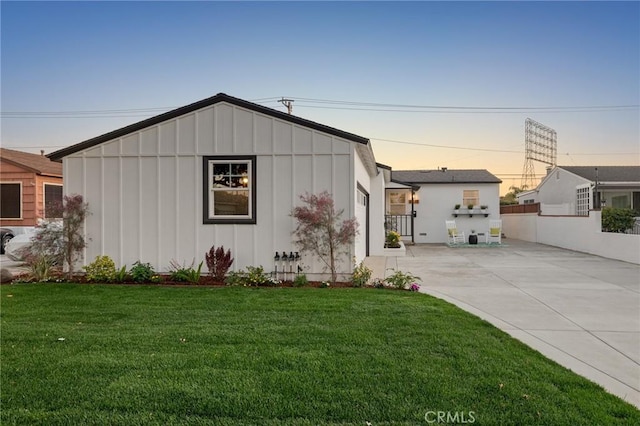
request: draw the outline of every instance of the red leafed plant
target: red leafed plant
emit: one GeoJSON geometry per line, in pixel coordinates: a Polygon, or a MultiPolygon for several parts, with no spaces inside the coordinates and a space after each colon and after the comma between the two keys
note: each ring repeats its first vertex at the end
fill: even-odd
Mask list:
{"type": "Polygon", "coordinates": [[[314,254],[324,263],[331,273],[331,282],[335,285],[337,278],[337,263],[340,256],[344,254],[349,254],[350,247],[358,233],[358,221],[354,218],[340,220],[344,210],[336,211],[333,198],[326,190],[317,195],[306,193],[299,198],[305,204],[294,208],[291,215],[298,221],[297,227],[293,233],[295,239],[294,242],[302,252],[310,252],[314,254]]]}
{"type": "Polygon", "coordinates": [[[206,261],[209,273],[216,281],[224,282],[225,277],[233,262],[230,249],[225,252],[223,246],[221,246],[216,249],[213,245],[207,254],[205,254],[206,261]]]}

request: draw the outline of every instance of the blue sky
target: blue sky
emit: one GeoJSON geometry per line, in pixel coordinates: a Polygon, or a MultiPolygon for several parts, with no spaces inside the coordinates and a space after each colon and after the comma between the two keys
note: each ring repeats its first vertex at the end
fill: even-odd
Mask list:
{"type": "MultiPolygon", "coordinates": [[[[509,184],[519,185],[524,161],[524,120],[529,117],[557,130],[559,165],[640,165],[640,2],[366,2],[262,3],[246,2],[1,2],[2,61],[1,68],[2,146],[31,151],[52,151],[221,92],[248,100],[272,99],[258,102],[284,111],[274,98],[293,97],[293,114],[370,138],[378,161],[398,169],[421,168],[486,168],[509,184]],[[386,104],[432,106],[529,108],[501,110],[473,109],[434,109],[390,108],[386,104]],[[537,110],[530,107],[631,106],[626,108],[537,110]],[[377,107],[306,101],[302,98],[383,104],[377,107]],[[61,117],[35,113],[76,111],[61,117]],[[118,113],[83,113],[108,110],[126,110],[118,113]]],[[[536,173],[544,173],[544,164],[536,163],[536,173]]]]}

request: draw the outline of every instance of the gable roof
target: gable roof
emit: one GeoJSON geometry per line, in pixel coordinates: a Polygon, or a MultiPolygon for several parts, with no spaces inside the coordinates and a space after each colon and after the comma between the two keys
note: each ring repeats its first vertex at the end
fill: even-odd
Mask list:
{"type": "Polygon", "coordinates": [[[44,155],[30,153],[3,148],[0,148],[0,157],[2,160],[40,175],[44,175],[62,177],[62,164],[52,161],[44,155]]]}
{"type": "Polygon", "coordinates": [[[369,143],[369,139],[344,131],[295,116],[222,93],[196,102],[127,126],[54,152],[46,156],[53,160],[58,162],[64,157],[79,151],[87,149],[108,141],[112,140],[157,124],[221,102],[225,102],[276,118],[329,134],[365,145],[369,143]]]}
{"type": "Polygon", "coordinates": [[[590,181],[594,182],[596,181],[612,183],[613,182],[640,182],[640,166],[557,166],[560,168],[590,181]],[[596,178],[596,167],[597,169],[597,180],[596,178]]]}
{"type": "Polygon", "coordinates": [[[472,183],[502,183],[501,180],[486,170],[482,169],[476,170],[459,170],[442,169],[438,170],[406,170],[392,171],[392,180],[400,183],[419,184],[449,184],[472,183]]]}

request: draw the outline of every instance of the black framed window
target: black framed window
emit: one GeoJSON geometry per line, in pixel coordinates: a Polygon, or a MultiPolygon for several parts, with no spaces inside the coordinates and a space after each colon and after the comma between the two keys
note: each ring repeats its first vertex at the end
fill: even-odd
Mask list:
{"type": "Polygon", "coordinates": [[[256,192],[255,188],[256,156],[205,156],[203,160],[203,223],[208,224],[256,224],[256,192]]]}
{"type": "Polygon", "coordinates": [[[22,190],[20,181],[13,183],[0,183],[0,218],[5,219],[22,219],[22,190]]]}

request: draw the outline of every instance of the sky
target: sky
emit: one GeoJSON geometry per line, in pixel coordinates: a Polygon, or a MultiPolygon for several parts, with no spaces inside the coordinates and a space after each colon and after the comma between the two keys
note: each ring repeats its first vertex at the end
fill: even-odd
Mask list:
{"type": "MultiPolygon", "coordinates": [[[[557,131],[558,165],[640,165],[640,2],[14,2],[0,2],[1,35],[0,92],[1,113],[0,145],[7,148],[48,153],[221,92],[283,111],[279,98],[293,99],[293,115],[369,138],[378,161],[396,169],[486,169],[503,180],[502,195],[511,185],[520,186],[525,160],[525,118],[530,118],[557,131]]],[[[544,176],[546,164],[534,161],[535,173],[544,176]]]]}

